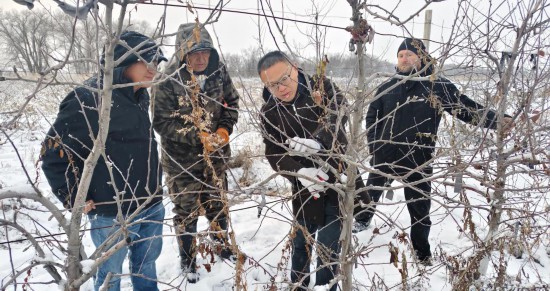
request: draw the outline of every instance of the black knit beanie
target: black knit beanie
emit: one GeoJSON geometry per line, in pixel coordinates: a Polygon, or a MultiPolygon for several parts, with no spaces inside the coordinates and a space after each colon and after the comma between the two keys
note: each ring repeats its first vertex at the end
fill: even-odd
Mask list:
{"type": "Polygon", "coordinates": [[[419,48],[424,52],[422,53],[427,54],[425,46],[421,40],[412,38],[406,38],[401,44],[398,49],[397,54],[401,51],[404,50],[408,50],[413,52],[417,55],[420,56],[419,52],[419,48]]]}
{"type": "MultiPolygon", "coordinates": [[[[120,40],[128,45],[128,47],[133,48],[140,46],[136,53],[131,54],[125,57],[123,61],[119,60],[129,51],[127,47],[120,44],[116,44],[114,51],[114,61],[121,61],[119,65],[116,67],[123,67],[131,65],[139,60],[138,53],[141,58],[148,62],[155,61],[161,62],[162,61],[167,61],[167,59],[164,55],[158,44],[150,38],[138,32],[132,31],[125,31],[120,35],[120,40]]],[[[104,52],[101,59],[101,64],[104,64],[104,52]]]]}

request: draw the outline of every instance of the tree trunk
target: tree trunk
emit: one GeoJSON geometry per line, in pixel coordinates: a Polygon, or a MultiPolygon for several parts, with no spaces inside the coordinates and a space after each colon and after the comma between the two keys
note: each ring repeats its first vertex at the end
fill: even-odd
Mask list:
{"type": "MultiPolygon", "coordinates": [[[[346,189],[341,209],[343,217],[343,224],[341,238],[342,247],[340,260],[341,264],[342,282],[342,290],[353,290],[353,267],[355,263],[355,257],[352,242],[352,228],[354,217],[354,211],[357,171],[357,166],[353,163],[349,163],[346,170],[347,180],[346,189]]],[[[357,54],[359,75],[358,76],[358,91],[355,101],[358,106],[354,106],[355,110],[352,110],[350,121],[350,137],[346,155],[354,161],[360,160],[357,154],[358,145],[363,115],[364,99],[363,88],[365,83],[364,60],[363,56],[364,43],[358,41],[356,50],[357,54]]],[[[355,27],[359,27],[361,16],[360,8],[356,1],[348,1],[352,7],[353,13],[352,19],[355,27]]]]}
{"type": "MultiPolygon", "coordinates": [[[[68,250],[67,283],[66,290],[78,290],[81,285],[75,286],[72,283],[82,275],[80,260],[81,241],[80,236],[80,226],[82,218],[82,212],[94,169],[100,156],[104,152],[105,143],[109,129],[112,93],[113,87],[114,49],[117,43],[119,35],[114,38],[110,38],[106,45],[105,56],[105,66],[103,72],[103,86],[100,92],[101,96],[101,101],[99,113],[99,130],[92,150],[90,154],[84,162],[84,167],[75,200],[70,225],[70,230],[68,244],[68,250]]],[[[113,5],[106,5],[105,18],[105,22],[108,29],[108,35],[112,35],[112,13],[113,5]]],[[[123,5],[121,14],[125,11],[125,5],[123,5]]]]}

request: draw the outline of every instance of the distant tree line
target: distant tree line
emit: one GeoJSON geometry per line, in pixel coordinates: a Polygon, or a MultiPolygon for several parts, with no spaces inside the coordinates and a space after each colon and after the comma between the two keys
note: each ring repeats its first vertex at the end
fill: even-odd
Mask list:
{"type": "MultiPolygon", "coordinates": [[[[0,9],[0,55],[0,68],[5,71],[9,68],[15,67],[29,73],[39,73],[50,66],[64,60],[70,50],[69,63],[67,67],[69,73],[84,74],[97,71],[98,58],[105,35],[104,31],[93,21],[91,17],[84,21],[78,20],[59,11],[53,13],[43,9],[35,9],[31,11],[4,11],[0,9]]],[[[148,22],[142,20],[124,25],[131,29],[151,35],[154,30],[148,22]]]]}
{"type": "MultiPolygon", "coordinates": [[[[257,64],[260,56],[266,53],[258,47],[246,49],[239,53],[224,53],[222,58],[232,75],[238,75],[242,77],[257,77],[257,64]]],[[[343,54],[331,54],[327,55],[329,62],[327,66],[327,76],[338,77],[351,77],[357,69],[356,56],[352,53],[345,53],[343,54]]],[[[367,74],[378,72],[386,72],[394,70],[394,65],[390,63],[370,56],[366,56],[365,69],[367,74]]],[[[295,61],[297,65],[309,73],[315,73],[316,61],[308,58],[302,58],[295,61]]]]}

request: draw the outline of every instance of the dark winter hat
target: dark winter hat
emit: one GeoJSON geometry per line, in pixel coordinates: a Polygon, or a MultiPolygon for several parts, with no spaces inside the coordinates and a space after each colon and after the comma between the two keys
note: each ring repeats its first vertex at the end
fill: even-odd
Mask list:
{"type": "Polygon", "coordinates": [[[419,52],[419,48],[423,53],[425,55],[427,54],[425,46],[421,40],[412,38],[406,38],[401,44],[398,49],[397,54],[401,51],[404,50],[408,50],[414,52],[415,54],[420,56],[419,52]]]}
{"type": "MultiPolygon", "coordinates": [[[[136,62],[141,59],[138,56],[138,55],[143,59],[148,62],[156,61],[158,62],[165,61],[169,61],[164,56],[162,51],[157,44],[157,43],[150,38],[140,33],[133,31],[124,31],[121,35],[120,40],[128,45],[128,47],[133,48],[139,47],[136,52],[129,55],[116,67],[123,67],[128,66],[136,62]]],[[[114,51],[114,58],[116,62],[130,50],[121,44],[117,44],[114,51]]]]}

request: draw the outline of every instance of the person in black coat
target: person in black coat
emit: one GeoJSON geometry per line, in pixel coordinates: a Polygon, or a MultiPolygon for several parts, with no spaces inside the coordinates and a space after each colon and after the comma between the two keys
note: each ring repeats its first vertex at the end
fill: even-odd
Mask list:
{"type": "MultiPolygon", "coordinates": [[[[144,223],[135,223],[127,229],[131,235],[129,239],[138,241],[120,249],[99,267],[94,277],[95,290],[99,290],[108,273],[113,274],[109,290],[119,290],[123,262],[129,249],[130,253],[130,272],[137,275],[131,278],[135,290],[157,290],[155,262],[162,248],[162,221],[164,217],[164,208],[161,202],[162,197],[161,180],[162,172],[160,168],[157,147],[148,113],[150,101],[146,88],[152,85],[158,62],[167,60],[153,40],[137,32],[125,31],[120,36],[120,43],[115,46],[114,59],[118,64],[113,70],[113,85],[119,87],[112,91],[112,102],[108,135],[105,142],[105,156],[100,157],[93,172],[83,212],[89,215],[91,226],[91,237],[97,248],[121,227],[116,215],[120,214],[124,219],[149,199],[143,210],[134,218],[133,222],[144,220],[144,223]],[[137,48],[130,54],[128,48],[137,48]]],[[[89,155],[99,131],[99,111],[102,99],[96,90],[102,87],[103,71],[99,77],[92,77],[68,94],[60,104],[58,114],[44,141],[41,156],[43,171],[54,194],[69,211],[73,208],[85,160],[89,155]]],[[[127,239],[119,235],[118,240],[127,239]]]]}
{"type": "MultiPolygon", "coordinates": [[[[443,112],[447,112],[465,122],[496,130],[498,119],[497,113],[482,106],[461,93],[453,83],[446,79],[440,77],[433,80],[413,81],[395,77],[388,80],[379,87],[376,93],[376,99],[370,104],[366,117],[367,136],[369,149],[373,156],[371,162],[375,169],[387,174],[370,173],[367,182],[367,186],[383,187],[391,184],[390,176],[401,178],[407,185],[404,190],[411,221],[410,234],[413,248],[419,261],[427,264],[431,262],[431,251],[428,239],[431,223],[429,215],[431,202],[429,196],[432,189],[428,178],[432,172],[431,163],[439,125],[443,112]]],[[[433,74],[432,67],[428,63],[431,58],[427,53],[424,45],[419,39],[406,38],[398,49],[397,75],[425,77],[433,74]]],[[[372,199],[377,202],[383,191],[372,189],[368,191],[372,199]]],[[[509,127],[513,124],[509,116],[504,116],[504,124],[509,127]]],[[[372,219],[373,211],[368,212],[372,219]]]]}
{"type": "MultiPolygon", "coordinates": [[[[278,50],[264,55],[258,63],[258,72],[262,81],[265,85],[263,92],[264,103],[261,109],[262,132],[264,139],[266,157],[273,169],[289,180],[292,186],[292,204],[296,233],[292,240],[292,265],[291,278],[292,282],[302,282],[304,287],[309,284],[309,269],[312,246],[311,240],[317,235],[318,266],[337,261],[340,248],[339,240],[342,224],[340,214],[338,193],[333,189],[327,189],[321,182],[346,184],[329,169],[339,169],[341,174],[345,169],[345,164],[333,155],[344,154],[347,143],[344,127],[346,116],[338,117],[338,112],[345,102],[342,92],[327,78],[312,78],[291,63],[286,55],[278,50]]],[[[322,268],[316,274],[316,285],[328,284],[337,270],[337,264],[322,268]]],[[[365,190],[359,196],[366,204],[370,201],[365,190]]],[[[356,182],[356,189],[365,188],[362,180],[359,176],[356,182]]]]}

